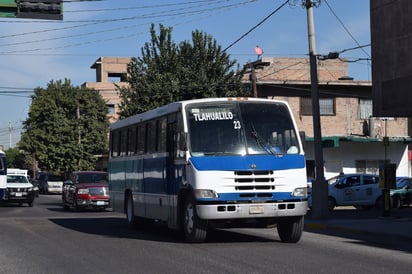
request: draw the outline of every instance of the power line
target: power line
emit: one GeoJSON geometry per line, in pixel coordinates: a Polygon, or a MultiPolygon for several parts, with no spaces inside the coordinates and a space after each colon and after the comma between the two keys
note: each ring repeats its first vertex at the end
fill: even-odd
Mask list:
{"type": "MultiPolygon", "coordinates": [[[[112,19],[93,20],[83,21],[75,21],[78,22],[88,22],[90,23],[67,27],[44,30],[32,32],[28,32],[17,34],[0,36],[0,38],[4,38],[49,32],[60,30],[64,30],[82,27],[104,23],[129,20],[142,19],[157,17],[165,17],[176,16],[176,18],[180,18],[183,16],[187,16],[200,15],[198,14],[213,12],[214,16],[217,10],[227,10],[251,3],[257,0],[249,0],[227,5],[222,5],[214,7],[209,7],[205,9],[200,9],[188,11],[182,11],[182,9],[170,10],[166,11],[169,13],[160,12],[139,16],[127,17],[112,19]]],[[[84,41],[74,44],[45,48],[32,48],[24,50],[13,50],[0,52],[3,55],[7,55],[46,50],[52,50],[72,47],[99,42],[112,41],[110,40],[129,38],[143,33],[139,33],[127,34],[119,36],[89,41],[84,41]]],[[[15,43],[6,44],[1,46],[8,46],[27,43],[49,41],[87,35],[88,34],[78,34],[76,35],[48,39],[44,40],[37,40],[15,43]]],[[[121,27],[108,30],[96,31],[89,34],[98,34],[111,31],[120,30],[134,27],[132,26],[127,26],[125,27],[121,27]]],[[[195,8],[199,8],[198,4],[195,8]]],[[[207,4],[203,4],[202,6],[207,4]]]]}
{"type": "Polygon", "coordinates": [[[216,2],[221,2],[221,0],[204,0],[202,1],[182,2],[170,4],[155,5],[151,5],[134,7],[126,7],[114,8],[98,9],[78,10],[66,10],[63,12],[72,13],[92,12],[96,12],[111,11],[109,12],[117,11],[142,9],[161,8],[173,6],[181,6],[190,4],[194,4],[196,5],[200,3],[207,2],[205,3],[216,2]]]}
{"type": "Polygon", "coordinates": [[[342,21],[337,15],[329,4],[327,0],[324,0],[324,1],[332,13],[341,25],[345,30],[349,36],[353,39],[360,49],[370,58],[370,56],[363,48],[357,40],[352,34],[342,21]]]}
{"type": "Polygon", "coordinates": [[[276,13],[282,8],[290,1],[288,0],[286,0],[286,1],[271,13],[267,16],[261,21],[256,25],[253,27],[247,32],[241,36],[241,37],[236,40],[223,50],[223,52],[224,52],[240,41],[242,39],[248,35],[254,30],[262,24],[267,20],[273,15],[276,13]]]}

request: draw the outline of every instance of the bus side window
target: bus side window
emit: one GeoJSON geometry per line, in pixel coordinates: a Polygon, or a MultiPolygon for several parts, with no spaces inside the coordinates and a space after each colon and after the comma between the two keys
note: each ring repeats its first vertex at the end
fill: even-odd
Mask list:
{"type": "Polygon", "coordinates": [[[157,148],[157,121],[151,121],[146,125],[148,125],[147,128],[147,151],[149,153],[155,153],[157,148]]]}
{"type": "Polygon", "coordinates": [[[111,134],[111,157],[117,157],[119,156],[119,152],[120,136],[120,131],[112,131],[111,134]]]}
{"type": "Polygon", "coordinates": [[[126,154],[130,155],[134,155],[136,150],[136,136],[135,138],[136,132],[136,128],[134,127],[130,127],[128,130],[128,153],[126,154]]]}
{"type": "Polygon", "coordinates": [[[157,151],[160,152],[166,152],[167,136],[167,119],[165,118],[163,118],[158,121],[158,132],[157,137],[158,135],[158,139],[157,146],[158,144],[157,151]]]}
{"type": "Polygon", "coordinates": [[[145,153],[146,151],[146,145],[145,147],[146,141],[146,124],[142,124],[138,126],[137,132],[137,154],[139,154],[140,155],[145,153]]]}

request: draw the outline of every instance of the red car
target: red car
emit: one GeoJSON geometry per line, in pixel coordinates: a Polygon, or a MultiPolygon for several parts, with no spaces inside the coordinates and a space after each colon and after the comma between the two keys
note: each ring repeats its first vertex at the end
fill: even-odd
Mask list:
{"type": "Polygon", "coordinates": [[[108,185],[108,176],[107,172],[99,171],[78,171],[72,173],[69,179],[63,183],[62,204],[65,210],[72,208],[75,210],[82,209],[97,209],[104,210],[110,206],[110,201],[108,185]]]}

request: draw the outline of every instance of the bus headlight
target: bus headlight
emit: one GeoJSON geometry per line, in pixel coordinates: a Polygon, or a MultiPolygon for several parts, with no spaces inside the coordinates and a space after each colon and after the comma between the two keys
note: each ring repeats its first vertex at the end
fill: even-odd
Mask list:
{"type": "Polygon", "coordinates": [[[194,191],[195,196],[197,199],[206,198],[217,198],[218,196],[216,192],[212,190],[204,189],[199,189],[194,191]]]}
{"type": "Polygon", "coordinates": [[[298,188],[294,189],[293,193],[292,191],[292,196],[307,196],[307,187],[301,187],[303,188],[298,188]]]}

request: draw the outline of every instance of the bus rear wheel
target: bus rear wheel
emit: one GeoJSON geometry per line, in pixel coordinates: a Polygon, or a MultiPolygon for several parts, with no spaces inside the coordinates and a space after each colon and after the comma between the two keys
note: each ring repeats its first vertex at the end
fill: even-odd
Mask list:
{"type": "Polygon", "coordinates": [[[199,243],[204,242],[207,234],[207,222],[198,218],[196,211],[196,207],[193,198],[187,198],[184,203],[183,216],[183,225],[182,225],[185,238],[187,242],[195,243],[199,243]]]}
{"type": "Polygon", "coordinates": [[[304,222],[304,218],[305,217],[302,216],[295,218],[290,218],[281,222],[277,224],[277,228],[278,234],[282,242],[289,243],[295,243],[299,241],[303,232],[304,222]]]}

